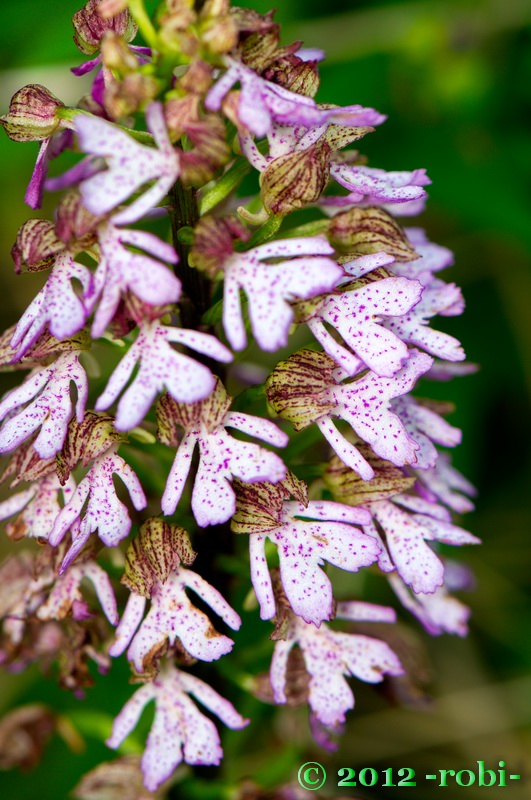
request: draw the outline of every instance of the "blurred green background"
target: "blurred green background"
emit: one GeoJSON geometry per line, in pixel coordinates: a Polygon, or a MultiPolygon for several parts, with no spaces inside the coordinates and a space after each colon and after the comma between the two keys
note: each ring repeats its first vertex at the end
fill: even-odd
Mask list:
{"type": "MultiPolygon", "coordinates": [[[[253,716],[251,728],[226,738],[225,772],[201,770],[201,784],[186,779],[172,797],[220,797],[222,781],[249,776],[268,787],[295,779],[298,764],[311,759],[323,762],[332,777],[340,766],[413,767],[420,775],[446,768],[473,768],[480,758],[495,767],[500,758],[524,780],[508,789],[446,789],[451,799],[494,797],[501,791],[514,800],[531,796],[531,601],[529,397],[531,392],[530,303],[531,200],[531,5],[528,0],[385,0],[290,0],[278,3],[277,19],[285,24],[284,41],[298,40],[327,50],[318,100],[340,104],[361,103],[389,114],[388,122],[362,143],[371,165],[393,170],[426,167],[433,182],[428,210],[419,221],[432,239],[453,249],[457,264],[444,275],[462,285],[467,303],[466,313],[443,327],[462,339],[470,359],[482,365],[478,375],[436,387],[433,392],[458,403],[452,422],[464,428],[464,443],[455,456],[455,463],[480,489],[477,509],[463,524],[483,539],[484,545],[458,554],[477,574],[477,590],[463,598],[473,609],[470,638],[431,638],[404,616],[426,653],[427,662],[412,668],[432,676],[428,688],[434,699],[428,708],[390,706],[382,694],[353,680],[358,701],[339,751],[331,756],[321,753],[307,737],[305,711],[281,711],[273,725],[270,707],[235,696],[241,710],[253,716]]],[[[30,774],[0,773],[0,796],[5,800],[61,800],[84,771],[112,754],[89,734],[100,726],[100,714],[115,714],[130,692],[126,667],[117,666],[87,694],[93,715],[83,716],[85,706],[33,672],[0,678],[0,713],[19,703],[40,699],[75,716],[86,736],[86,750],[73,755],[58,738],[51,743],[43,763],[30,774]]],[[[75,102],[83,91],[67,69],[83,60],[71,41],[70,17],[81,4],[78,0],[21,0],[3,4],[0,13],[1,108],[6,110],[12,93],[27,82],[44,83],[66,102],[75,102]]],[[[37,150],[37,144],[14,144],[1,135],[0,234],[0,298],[3,328],[15,321],[42,284],[42,275],[15,277],[9,253],[19,225],[30,216],[22,200],[37,150]]],[[[352,797],[402,797],[404,789],[349,790],[352,797]]],[[[406,790],[408,798],[437,798],[443,789],[423,784],[406,790]]],[[[270,2],[252,0],[240,4],[266,12],[270,2]]],[[[2,392],[19,379],[9,375],[3,378],[2,392]]]]}

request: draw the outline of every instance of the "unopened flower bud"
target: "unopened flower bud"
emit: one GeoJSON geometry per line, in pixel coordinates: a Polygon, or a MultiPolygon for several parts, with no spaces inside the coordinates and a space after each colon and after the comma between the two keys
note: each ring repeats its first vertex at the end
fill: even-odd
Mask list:
{"type": "Polygon", "coordinates": [[[57,109],[63,108],[64,104],[47,89],[43,86],[38,84],[30,84],[17,91],[11,100],[8,113],[0,118],[2,124],[7,134],[12,140],[21,142],[26,141],[39,141],[49,138],[57,129],[62,121],[57,109]]]}
{"type": "Polygon", "coordinates": [[[122,75],[126,75],[134,71],[138,68],[138,62],[134,54],[121,37],[112,31],[107,31],[103,37],[101,43],[101,53],[104,66],[122,75]]]}
{"type": "Polygon", "coordinates": [[[57,236],[52,222],[44,219],[30,219],[23,224],[19,230],[16,241],[12,249],[11,254],[15,264],[15,269],[17,273],[29,271],[39,271],[52,266],[58,253],[65,249],[63,243],[57,236]]]}
{"type": "Polygon", "coordinates": [[[248,233],[236,219],[231,217],[220,218],[208,215],[200,219],[195,229],[195,240],[190,255],[190,265],[207,273],[213,279],[222,268],[225,261],[233,255],[234,249],[234,244],[237,239],[244,240],[248,238],[248,233]]]}
{"type": "Polygon", "coordinates": [[[97,217],[87,210],[82,203],[80,194],[76,191],[71,191],[61,199],[56,214],[55,232],[61,241],[67,246],[70,251],[85,250],[97,242],[96,226],[102,218],[97,217]]]}
{"type": "Polygon", "coordinates": [[[126,555],[125,569],[121,582],[136,594],[150,598],[153,587],[156,582],[165,583],[171,572],[181,564],[191,565],[195,559],[196,555],[192,548],[188,533],[180,526],[171,524],[160,518],[151,517],[142,524],[139,534],[129,546],[126,555]]]}
{"type": "Polygon", "coordinates": [[[329,239],[335,248],[349,255],[364,255],[384,251],[400,262],[415,260],[418,256],[402,228],[388,212],[377,206],[363,208],[356,206],[348,211],[338,214],[331,220],[328,233],[329,239]]]}
{"type": "Polygon", "coordinates": [[[127,9],[129,4],[128,0],[101,0],[98,8],[98,12],[101,18],[105,20],[110,18],[116,16],[127,9]]]}
{"type": "Polygon", "coordinates": [[[264,71],[263,76],[266,80],[276,83],[284,88],[296,93],[314,98],[318,90],[320,82],[317,66],[315,61],[304,61],[295,55],[288,55],[278,59],[264,71]]]}
{"type": "Polygon", "coordinates": [[[255,31],[246,36],[240,46],[241,55],[241,59],[244,64],[259,73],[263,72],[278,56],[278,52],[280,40],[280,26],[274,25],[265,31],[255,31]]]}
{"type": "Polygon", "coordinates": [[[261,196],[265,207],[270,213],[278,215],[285,215],[306,205],[317,201],[327,184],[329,177],[329,160],[330,148],[325,140],[321,140],[304,151],[291,153],[276,159],[268,165],[261,178],[261,196]]]}
{"type": "Polygon", "coordinates": [[[278,415],[290,421],[296,430],[302,430],[318,418],[332,409],[334,404],[332,398],[328,394],[328,389],[335,384],[334,373],[338,366],[328,355],[307,349],[302,349],[278,364],[266,382],[266,392],[268,403],[278,415]]]}
{"type": "Polygon", "coordinates": [[[355,472],[341,461],[338,456],[333,456],[325,471],[323,478],[335,501],[353,506],[362,505],[393,497],[412,488],[415,482],[415,478],[406,476],[402,470],[391,463],[378,457],[366,443],[358,440],[356,446],[374,470],[375,476],[369,481],[365,481],[355,472]]]}
{"type": "Polygon", "coordinates": [[[161,30],[161,35],[165,38],[180,31],[183,31],[196,22],[197,16],[194,10],[194,0],[165,0],[159,7],[157,14],[157,20],[161,30]]]}
{"type": "Polygon", "coordinates": [[[223,53],[228,52],[234,48],[238,42],[238,29],[236,23],[229,14],[230,9],[229,4],[226,0],[207,0],[201,11],[199,18],[202,44],[212,53],[223,53]]]}
{"type": "Polygon", "coordinates": [[[99,457],[115,444],[126,440],[126,435],[117,431],[114,427],[112,418],[106,414],[88,410],[80,423],[75,417],[70,421],[65,442],[61,451],[56,457],[56,466],[58,477],[63,485],[67,481],[73,469],[80,463],[84,466],[88,466],[91,461],[99,457]]]}
{"type": "MultiPolygon", "coordinates": [[[[137,34],[137,27],[128,10],[117,10],[113,16],[106,15],[105,19],[101,14],[101,0],[88,0],[84,8],[74,14],[72,20],[75,32],[73,37],[76,45],[83,54],[92,55],[100,48],[102,39],[107,32],[113,32],[127,42],[132,41],[137,34]]],[[[105,3],[106,7],[110,3],[105,3]]]]}
{"type": "Polygon", "coordinates": [[[158,84],[154,77],[137,72],[128,75],[122,80],[111,80],[105,90],[104,99],[104,106],[109,116],[115,119],[121,119],[132,114],[145,104],[149,104],[155,97],[158,91],[158,84]]]}

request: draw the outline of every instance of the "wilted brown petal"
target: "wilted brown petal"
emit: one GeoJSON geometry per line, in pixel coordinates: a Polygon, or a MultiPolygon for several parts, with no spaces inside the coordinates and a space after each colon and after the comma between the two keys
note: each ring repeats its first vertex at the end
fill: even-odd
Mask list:
{"type": "Polygon", "coordinates": [[[0,769],[5,770],[16,768],[28,770],[36,766],[42,756],[44,749],[56,726],[56,722],[52,711],[42,704],[33,704],[20,707],[6,714],[0,721],[0,769]]]}

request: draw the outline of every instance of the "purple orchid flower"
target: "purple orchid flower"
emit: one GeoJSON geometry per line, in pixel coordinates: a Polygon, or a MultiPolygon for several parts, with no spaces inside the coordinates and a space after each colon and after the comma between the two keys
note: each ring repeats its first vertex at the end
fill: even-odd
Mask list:
{"type": "Polygon", "coordinates": [[[290,91],[278,85],[263,79],[252,70],[234,59],[226,57],[227,70],[208,93],[205,100],[206,107],[212,111],[219,111],[224,98],[236,83],[240,83],[241,89],[238,105],[238,115],[240,123],[260,139],[272,130],[274,123],[312,128],[333,124],[357,126],[378,124],[386,118],[374,110],[355,105],[342,108],[320,108],[313,99],[290,91]]]}
{"type": "Polygon", "coordinates": [[[81,149],[90,156],[61,177],[45,183],[48,189],[62,189],[81,181],[80,189],[84,204],[91,213],[101,216],[109,213],[147,183],[154,181],[153,185],[125,208],[113,214],[112,222],[118,225],[130,224],[140,219],[163,199],[180,174],[179,157],[168,136],[162,103],[152,102],[146,111],[147,125],[155,141],[156,148],[140,144],[124,131],[112,123],[92,115],[81,113],[75,117],[75,128],[81,149]],[[105,159],[108,168],[100,169],[100,159],[105,159]]]}
{"type": "Polygon", "coordinates": [[[469,608],[456,598],[449,594],[445,586],[439,587],[431,594],[412,593],[398,575],[392,574],[388,579],[391,587],[404,607],[414,615],[429,633],[433,636],[449,633],[463,637],[468,634],[468,621],[471,612],[469,608]]]}
{"type": "Polygon", "coordinates": [[[290,301],[298,299],[308,299],[331,290],[344,275],[343,270],[327,256],[333,253],[333,249],[325,239],[317,237],[302,237],[292,239],[272,241],[243,253],[236,253],[228,258],[224,265],[224,282],[223,326],[231,347],[235,350],[243,350],[247,341],[240,300],[240,288],[244,291],[249,301],[249,316],[255,339],[262,350],[272,352],[286,344],[294,314],[290,301]],[[291,258],[274,264],[262,263],[271,258],[291,258]]]}
{"type": "Polygon", "coordinates": [[[116,424],[117,430],[128,430],[138,425],[147,413],[157,394],[165,388],[177,402],[194,403],[207,397],[214,389],[215,379],[208,368],[189,357],[172,349],[170,342],[180,343],[224,363],[232,361],[232,354],[212,335],[200,332],[163,326],[158,321],[141,325],[137,338],[112,374],[104,391],[96,403],[96,410],[105,410],[115,401],[129,380],[136,365],[140,361],[138,374],[123,395],[118,405],[116,424]]]}
{"type": "Polygon", "coordinates": [[[40,427],[40,431],[33,445],[40,457],[44,459],[52,457],[62,449],[66,437],[68,424],[72,416],[71,382],[75,384],[77,390],[76,415],[78,422],[82,422],[88,393],[88,382],[86,374],[79,362],[79,353],[70,352],[59,356],[52,365],[29,375],[22,385],[9,392],[0,404],[0,420],[4,420],[0,435],[0,453],[6,453],[16,448],[40,427]]]}
{"type": "Polygon", "coordinates": [[[286,477],[286,468],[282,460],[275,454],[255,444],[234,439],[224,428],[230,427],[279,447],[287,445],[288,436],[270,421],[242,413],[227,412],[219,424],[210,429],[207,419],[195,424],[187,431],[178,448],[161,502],[162,511],[168,515],[174,513],[181,497],[190,468],[195,447],[199,446],[200,459],[192,495],[192,509],[197,522],[201,527],[224,523],[232,517],[236,509],[235,495],[229,479],[234,476],[249,484],[265,480],[275,483],[286,477]]]}
{"type": "Polygon", "coordinates": [[[39,480],[32,483],[27,489],[15,494],[0,504],[0,520],[4,520],[16,514],[21,514],[20,520],[15,523],[18,529],[24,529],[24,536],[45,540],[53,528],[56,519],[62,508],[59,502],[59,496],[62,495],[63,505],[68,503],[76,488],[76,482],[71,475],[63,486],[54,472],[39,480]]]}
{"type": "Polygon", "coordinates": [[[147,616],[142,620],[147,600],[144,596],[131,593],[116,633],[116,639],[109,652],[113,656],[119,656],[129,645],[128,656],[138,673],[142,673],[154,651],[167,641],[173,645],[178,637],[185,649],[192,657],[205,661],[212,661],[231,651],[234,642],[227,637],[213,632],[212,624],[207,615],[194,606],[186,593],[186,589],[190,589],[215,611],[229,627],[237,631],[241,624],[241,619],[219,592],[196,573],[183,567],[178,567],[168,577],[164,583],[157,581],[151,591],[151,605],[147,616]]]}
{"type": "Polygon", "coordinates": [[[98,238],[100,246],[101,258],[94,277],[95,293],[98,298],[98,304],[91,331],[94,338],[101,337],[117,311],[121,297],[129,290],[146,304],[154,306],[178,302],[181,291],[181,284],[177,277],[160,262],[165,261],[174,264],[178,261],[174,248],[149,232],[117,228],[108,222],[98,226],[98,238]],[[124,245],[130,245],[138,248],[155,257],[132,252],[124,245]]]}
{"type": "Polygon", "coordinates": [[[141,687],[126,704],[114,722],[111,736],[107,741],[108,747],[117,748],[135,727],[146,704],[152,700],[156,703],[155,718],[141,762],[145,785],[148,790],[155,791],[172,773],[183,760],[190,765],[218,765],[223,755],[217,730],[213,722],[199,711],[188,695],[192,695],[204,706],[223,721],[231,729],[242,729],[250,721],[243,718],[230,703],[207,684],[190,674],[169,667],[152,682],[141,687]]]}
{"type": "Polygon", "coordinates": [[[81,581],[86,578],[92,583],[101,606],[109,622],[114,625],[118,625],[118,613],[112,585],[108,575],[99,565],[92,561],[82,563],[71,566],[66,573],[57,579],[46,601],[37,611],[37,617],[41,620],[63,619],[72,608],[83,607],[84,603],[80,587],[81,581]]]}
{"type": "Polygon", "coordinates": [[[425,541],[437,541],[456,546],[481,543],[479,539],[461,528],[451,523],[449,513],[442,507],[428,502],[419,497],[404,495],[399,495],[391,499],[370,503],[368,507],[375,520],[385,533],[385,546],[373,522],[364,527],[364,531],[375,538],[381,548],[379,559],[379,567],[386,572],[397,571],[404,583],[411,587],[415,594],[431,594],[444,584],[444,564],[425,541]]]}
{"type": "Polygon", "coordinates": [[[370,513],[363,509],[354,508],[330,501],[310,501],[306,508],[301,502],[284,502],[278,526],[263,533],[250,533],[251,580],[260,605],[261,619],[271,619],[275,614],[275,603],[271,579],[265,555],[265,547],[267,539],[276,545],[280,561],[280,574],[285,593],[295,613],[309,623],[319,626],[323,620],[331,619],[333,604],[332,587],[329,579],[319,567],[326,561],[349,572],[355,572],[361,567],[371,565],[378,557],[380,548],[372,538],[365,535],[355,526],[370,524],[370,513]]]}
{"type": "MultiPolygon", "coordinates": [[[[337,727],[344,721],[346,712],[354,707],[354,696],[346,680],[347,677],[354,676],[363,681],[371,683],[381,682],[385,675],[401,675],[404,671],[398,657],[385,642],[368,636],[344,633],[332,630],[325,622],[318,628],[293,615],[289,622],[286,640],[277,640],[271,665],[270,679],[275,701],[280,704],[286,703],[286,675],[289,655],[295,645],[299,647],[303,655],[305,666],[310,678],[308,702],[311,709],[321,723],[327,726],[337,727]]],[[[360,602],[342,602],[338,604],[336,618],[355,621],[392,623],[396,621],[396,615],[393,609],[360,602]]]]}
{"type": "Polygon", "coordinates": [[[66,252],[58,254],[53,268],[45,285],[25,311],[17,324],[11,340],[11,347],[16,350],[15,360],[22,358],[37,340],[46,327],[53,336],[61,341],[72,336],[83,328],[91,311],[94,297],[94,283],[92,274],[88,268],[74,260],[72,254],[66,252]],[[72,283],[73,279],[81,282],[82,292],[77,294],[72,283]]]}
{"type": "Polygon", "coordinates": [[[72,543],[61,566],[62,574],[85,545],[91,533],[97,530],[100,539],[109,547],[115,546],[128,535],[131,528],[131,522],[127,508],[118,498],[112,475],[118,475],[127,488],[136,511],[145,508],[147,501],[143,490],[138,478],[132,469],[116,452],[116,448],[111,448],[94,460],[88,472],[78,485],[74,494],[58,515],[48,540],[52,546],[58,545],[74,524],[77,526],[72,543]]]}

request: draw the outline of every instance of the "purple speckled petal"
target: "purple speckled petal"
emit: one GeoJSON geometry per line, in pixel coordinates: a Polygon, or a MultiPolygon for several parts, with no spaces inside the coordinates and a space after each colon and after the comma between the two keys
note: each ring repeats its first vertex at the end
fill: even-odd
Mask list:
{"type": "Polygon", "coordinates": [[[410,437],[401,421],[390,409],[390,401],[396,397],[405,394],[411,390],[419,376],[427,371],[433,362],[429,356],[413,349],[404,367],[391,378],[380,377],[370,372],[357,381],[331,388],[330,392],[338,404],[333,414],[346,420],[361,438],[370,444],[377,455],[399,466],[416,462],[416,452],[419,448],[415,441],[410,437]]]}
{"type": "Polygon", "coordinates": [[[105,410],[115,401],[126,385],[138,361],[140,368],[133,382],[125,391],[119,403],[115,426],[120,430],[128,430],[138,425],[147,413],[157,394],[166,387],[176,401],[190,403],[205,399],[214,388],[215,380],[208,368],[189,357],[174,350],[170,345],[171,340],[181,342],[199,351],[224,360],[232,358],[230,352],[213,336],[198,332],[166,327],[156,322],[145,324],[140,330],[136,340],[110,377],[105,390],[96,403],[96,410],[105,410]]]}
{"type": "Polygon", "coordinates": [[[360,256],[342,265],[347,274],[355,278],[359,278],[372,271],[380,267],[388,266],[391,264],[396,264],[394,257],[382,251],[376,253],[360,256]]]}
{"type": "Polygon", "coordinates": [[[328,255],[333,254],[334,249],[326,239],[318,236],[314,237],[294,237],[290,239],[270,241],[253,249],[250,253],[259,260],[263,260],[268,258],[328,255]]]}
{"type": "Polygon", "coordinates": [[[162,107],[160,103],[151,103],[146,113],[148,125],[156,141],[157,148],[152,148],[138,143],[129,135],[111,123],[93,116],[77,115],[75,125],[82,151],[106,159],[109,168],[86,179],[81,183],[81,191],[84,203],[89,211],[98,215],[106,214],[126,200],[137,190],[150,181],[155,181],[154,185],[138,198],[126,209],[114,215],[114,223],[126,224],[136,221],[161,200],[179,175],[180,168],[178,155],[171,145],[166,132],[162,107]]]}
{"type": "Polygon", "coordinates": [[[236,710],[231,703],[218,694],[211,686],[189,673],[181,673],[181,682],[184,689],[191,694],[204,706],[215,715],[228,727],[234,730],[239,730],[246,726],[249,721],[241,716],[236,710]]]}
{"type": "Polygon", "coordinates": [[[99,240],[101,252],[101,258],[96,274],[95,279],[101,293],[92,328],[92,336],[96,338],[100,337],[116,313],[121,298],[128,290],[132,292],[144,302],[150,305],[163,305],[176,302],[180,298],[181,285],[176,276],[160,262],[150,257],[129,251],[123,245],[130,244],[166,258],[174,263],[178,260],[173,248],[147,232],[121,230],[108,223],[99,227],[99,240]]]}
{"type": "Polygon", "coordinates": [[[332,162],[331,167],[331,176],[352,193],[349,198],[351,202],[378,204],[387,203],[401,203],[423,198],[426,193],[423,187],[432,182],[426,177],[425,170],[419,169],[412,172],[389,172],[379,169],[332,162]]]}
{"type": "Polygon", "coordinates": [[[223,698],[208,685],[194,676],[169,667],[152,682],[140,688],[122,710],[114,722],[112,734],[107,743],[110,747],[117,748],[137,724],[144,707],[153,698],[156,703],[155,718],[141,762],[146,788],[153,792],[164,782],[183,759],[188,763],[210,765],[219,763],[223,755],[216,726],[196,708],[187,693],[194,696],[228,726],[234,729],[243,728],[248,722],[234,708],[231,703],[223,698]]]}
{"type": "Polygon", "coordinates": [[[224,523],[235,513],[236,507],[235,495],[229,480],[233,475],[248,483],[266,480],[275,483],[287,476],[285,465],[277,455],[253,443],[242,442],[233,438],[222,428],[217,428],[209,435],[197,431],[200,450],[200,461],[195,480],[192,496],[192,508],[197,522],[201,526],[224,523]]]}
{"type": "MultiPolygon", "coordinates": [[[[374,683],[382,680],[385,674],[398,675],[404,672],[396,655],[385,642],[362,635],[347,634],[333,631],[324,622],[318,629],[294,616],[289,623],[286,641],[277,641],[271,667],[270,679],[276,702],[286,703],[285,686],[289,652],[295,643],[300,647],[310,679],[308,700],[310,707],[322,724],[335,727],[344,722],[346,712],[354,707],[354,696],[345,678],[354,675],[364,681],[374,683]]],[[[363,604],[345,604],[359,606],[357,618],[382,621],[392,621],[391,617],[385,613],[392,610],[363,604]]]]}
{"type": "Polygon", "coordinates": [[[131,591],[124,612],[115,633],[115,640],[113,644],[109,649],[109,654],[114,657],[121,655],[129,645],[143,618],[147,602],[146,598],[131,591]]]}
{"type": "Polygon", "coordinates": [[[261,618],[270,618],[276,613],[264,552],[263,538],[268,537],[278,548],[281,578],[285,593],[295,613],[309,623],[319,626],[322,621],[331,617],[333,605],[332,587],[329,579],[320,568],[324,561],[351,572],[375,562],[381,549],[373,538],[344,522],[368,523],[371,515],[365,510],[348,507],[338,503],[322,501],[312,501],[307,508],[296,502],[284,503],[282,519],[284,524],[273,530],[250,535],[251,569],[251,579],[261,607],[261,618]],[[302,516],[306,519],[295,519],[302,516]]]}
{"type": "Polygon", "coordinates": [[[92,583],[103,611],[110,623],[116,625],[118,621],[117,607],[111,582],[106,572],[94,562],[86,562],[82,564],[73,566],[57,580],[45,603],[40,607],[37,613],[38,618],[42,620],[61,619],[64,615],[64,607],[69,607],[76,603],[82,601],[82,595],[80,589],[80,583],[85,578],[89,579],[92,583]]]}
{"type": "Polygon", "coordinates": [[[435,553],[424,541],[424,530],[412,516],[401,510],[393,503],[386,501],[381,501],[372,504],[372,513],[385,532],[387,548],[396,567],[398,572],[406,584],[410,586],[415,593],[433,593],[435,589],[443,584],[444,569],[443,565],[435,553]]]}
{"type": "Polygon", "coordinates": [[[294,639],[289,640],[278,640],[275,644],[274,652],[272,657],[270,671],[270,681],[273,691],[274,699],[277,704],[283,704],[287,702],[285,691],[286,685],[286,673],[289,655],[295,643],[294,639]]]}
{"type": "Polygon", "coordinates": [[[245,347],[246,338],[239,297],[239,288],[243,289],[249,299],[249,315],[252,329],[258,345],[265,351],[273,351],[286,344],[294,313],[289,302],[296,299],[308,299],[333,289],[344,274],[342,269],[330,259],[320,255],[306,255],[310,253],[330,253],[330,245],[318,236],[277,241],[266,244],[245,253],[232,255],[225,265],[225,281],[223,323],[226,335],[233,349],[240,350],[245,347]],[[301,256],[290,261],[284,261],[279,264],[262,264],[261,259],[282,257],[283,256],[301,256]]]}
{"type": "Polygon", "coordinates": [[[19,320],[11,341],[11,346],[17,351],[14,359],[19,360],[35,342],[47,326],[52,335],[61,340],[71,337],[83,327],[90,312],[91,298],[93,291],[93,279],[89,269],[75,261],[69,252],[59,255],[44,287],[38,294],[19,320]],[[82,286],[82,293],[78,296],[71,281],[75,279],[79,280],[82,286]]]}
{"type": "Polygon", "coordinates": [[[363,360],[367,367],[380,376],[392,377],[399,369],[408,356],[408,346],[398,337],[380,325],[380,316],[397,317],[409,311],[419,302],[423,288],[418,281],[394,277],[390,277],[340,294],[328,297],[315,313],[318,318],[335,328],[354,353],[363,360]]]}
{"type": "Polygon", "coordinates": [[[112,748],[118,748],[136,726],[138,722],[146,704],[155,698],[157,693],[157,685],[154,683],[147,683],[135,692],[133,696],[125,705],[114,721],[111,736],[107,739],[106,744],[112,748]]]}
{"type": "Polygon", "coordinates": [[[342,435],[329,417],[322,417],[316,423],[322,433],[334,451],[345,464],[359,474],[363,480],[371,480],[374,476],[374,470],[361,454],[358,449],[342,435]]]}
{"type": "Polygon", "coordinates": [[[437,519],[431,516],[420,514],[416,514],[412,517],[417,523],[423,527],[423,534],[425,539],[439,541],[445,544],[458,546],[465,545],[480,544],[481,540],[467,531],[447,521],[437,519]]]}
{"type": "Polygon", "coordinates": [[[0,521],[5,520],[14,515],[19,513],[28,506],[28,505],[39,491],[39,484],[34,484],[23,491],[13,495],[7,499],[0,503],[0,521]]]}
{"type": "Polygon", "coordinates": [[[67,531],[78,521],[83,507],[90,492],[90,483],[84,478],[80,483],[76,490],[65,506],[61,510],[55,521],[54,526],[48,537],[49,543],[54,547],[58,545],[62,540],[67,531]]]}
{"type": "Polygon", "coordinates": [[[363,527],[364,532],[374,538],[381,549],[381,551],[378,557],[378,565],[381,570],[386,573],[393,572],[396,570],[395,564],[393,562],[386,546],[378,529],[372,521],[363,527]]]}
{"type": "Polygon", "coordinates": [[[371,517],[370,512],[363,508],[348,506],[339,502],[319,500],[312,500],[305,506],[297,501],[289,501],[285,502],[283,507],[287,515],[301,517],[305,519],[322,520],[359,525],[369,524],[371,517]]]}
{"type": "Polygon", "coordinates": [[[70,395],[71,382],[75,383],[78,390],[78,415],[84,412],[84,401],[87,390],[87,376],[79,362],[78,353],[72,352],[60,356],[51,366],[29,376],[23,384],[10,392],[0,404],[0,419],[34,398],[29,404],[15,414],[6,419],[0,433],[0,452],[8,452],[18,446],[41,426],[40,432],[34,444],[34,448],[41,458],[51,458],[62,448],[66,436],[68,423],[72,416],[72,403],[70,395]]]}
{"type": "Polygon", "coordinates": [[[334,640],[341,646],[344,661],[351,674],[366,682],[373,683],[381,682],[385,674],[400,675],[405,673],[397,656],[385,642],[362,635],[351,635],[338,632],[333,632],[334,640]]]}
{"type": "Polygon", "coordinates": [[[266,536],[261,534],[252,534],[249,538],[250,566],[250,575],[254,590],[260,606],[260,613],[261,619],[271,619],[275,616],[276,610],[272,583],[268,568],[265,551],[266,536]]]}
{"type": "Polygon", "coordinates": [[[117,632],[117,639],[110,651],[111,655],[119,655],[130,642],[128,657],[139,673],[143,672],[152,653],[167,639],[172,646],[178,637],[188,652],[194,657],[206,661],[218,659],[232,649],[233,642],[226,636],[212,634],[212,626],[208,617],[193,605],[184,589],[191,588],[233,629],[238,629],[241,624],[240,618],[217,590],[192,571],[179,567],[170,574],[164,584],[156,583],[152,590],[150,610],[144,620],[139,622],[145,605],[138,600],[130,600],[117,632]]]}
{"type": "Polygon", "coordinates": [[[434,469],[423,471],[417,474],[423,488],[427,489],[431,501],[435,501],[438,497],[444,504],[457,513],[465,513],[474,509],[474,505],[469,498],[476,495],[476,488],[451,465],[449,455],[441,452],[434,469]]]}
{"type": "Polygon", "coordinates": [[[50,543],[54,546],[60,542],[67,531],[76,520],[80,521],[80,534],[75,539],[63,562],[62,571],[66,568],[79,549],[80,543],[86,540],[90,534],[97,530],[100,538],[107,546],[115,546],[129,534],[131,522],[126,506],[118,499],[113,479],[115,474],[121,478],[126,486],[136,509],[140,510],[145,507],[147,501],[139,481],[129,466],[112,448],[94,460],[89,471],[79,484],[72,498],[63,508],[57,518],[49,539],[50,543]],[[83,514],[83,507],[88,497],[87,505],[83,514]]]}
{"type": "MultiPolygon", "coordinates": [[[[167,334],[168,340],[183,345],[223,363],[230,363],[233,358],[232,354],[215,336],[190,329],[176,328],[167,328],[167,334]]],[[[196,402],[194,401],[185,401],[188,402],[196,402]]]]}
{"type": "Polygon", "coordinates": [[[218,111],[221,107],[224,97],[238,81],[241,87],[238,104],[238,114],[240,122],[252,133],[259,138],[271,133],[275,124],[309,127],[333,124],[356,126],[378,125],[385,121],[386,117],[373,109],[355,105],[342,108],[319,108],[313,99],[290,91],[278,85],[263,79],[251,69],[231,58],[226,58],[228,70],[209,91],[206,97],[205,104],[209,110],[218,111]]]}
{"type": "Polygon", "coordinates": [[[228,412],[224,420],[224,427],[233,427],[241,432],[254,437],[259,438],[268,443],[280,447],[285,447],[289,440],[289,436],[278,428],[276,424],[269,420],[239,412],[228,412]]]}
{"type": "Polygon", "coordinates": [[[180,500],[191,466],[193,453],[198,439],[194,433],[188,433],[183,438],[179,446],[171,468],[161,502],[161,509],[165,515],[170,515],[174,513],[180,500]]]}
{"type": "Polygon", "coordinates": [[[315,318],[307,320],[307,325],[317,341],[320,343],[326,353],[343,369],[346,374],[350,376],[358,373],[363,366],[363,362],[350,351],[339,343],[326,328],[324,324],[319,318],[315,318]]]}
{"type": "Polygon", "coordinates": [[[206,603],[215,611],[226,624],[234,630],[238,630],[241,626],[241,619],[234,609],[232,608],[219,591],[212,586],[199,575],[191,570],[181,568],[181,574],[184,585],[190,588],[206,603]]]}
{"type": "Polygon", "coordinates": [[[435,412],[417,403],[413,397],[405,396],[392,401],[391,406],[394,412],[398,415],[410,436],[420,446],[416,456],[416,467],[420,469],[429,469],[434,467],[438,457],[438,452],[433,442],[449,447],[456,447],[461,441],[462,436],[461,430],[451,425],[435,412]]]}
{"type": "Polygon", "coordinates": [[[402,316],[391,319],[385,320],[384,325],[404,341],[421,347],[433,355],[449,361],[461,361],[465,359],[465,354],[458,340],[448,334],[428,328],[428,320],[437,314],[451,316],[462,313],[463,307],[463,302],[460,289],[453,284],[447,284],[434,278],[423,292],[422,299],[412,310],[402,316]]]}
{"type": "Polygon", "coordinates": [[[393,608],[360,601],[341,601],[337,603],[336,618],[354,621],[392,623],[396,622],[396,612],[393,608]]]}
{"type": "Polygon", "coordinates": [[[471,610],[454,597],[448,594],[445,587],[438,588],[433,594],[412,594],[398,575],[389,575],[389,582],[403,605],[407,609],[416,617],[430,634],[436,636],[445,633],[454,634],[463,637],[468,633],[468,621],[471,610]]]}

